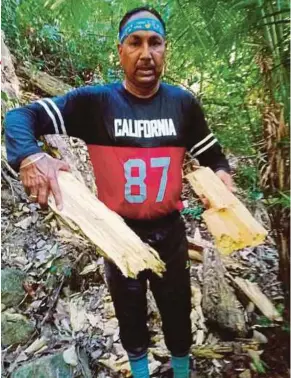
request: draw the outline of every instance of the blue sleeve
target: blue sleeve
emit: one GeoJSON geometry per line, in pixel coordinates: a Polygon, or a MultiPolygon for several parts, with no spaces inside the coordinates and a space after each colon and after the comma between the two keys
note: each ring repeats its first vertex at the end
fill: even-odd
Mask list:
{"type": "Polygon", "coordinates": [[[189,112],[188,132],[187,139],[187,149],[192,157],[197,159],[202,166],[208,166],[214,171],[223,170],[230,173],[230,168],[227,160],[218,141],[213,133],[209,129],[200,105],[196,99],[192,96],[189,112]]]}
{"type": "Polygon", "coordinates": [[[91,87],[83,87],[72,91],[63,96],[52,98],[44,98],[26,106],[14,109],[7,113],[4,121],[5,133],[5,141],[6,145],[8,162],[17,171],[22,160],[28,156],[35,153],[42,152],[36,141],[40,136],[48,134],[64,134],[77,137],[86,141],[91,127],[93,110],[98,112],[98,96],[94,95],[94,89],[91,87]]]}

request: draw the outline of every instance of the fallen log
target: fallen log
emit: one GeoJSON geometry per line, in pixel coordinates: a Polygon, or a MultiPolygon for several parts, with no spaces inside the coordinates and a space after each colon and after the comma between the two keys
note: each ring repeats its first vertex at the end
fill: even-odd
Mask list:
{"type": "Polygon", "coordinates": [[[232,289],[225,278],[225,274],[226,270],[222,263],[219,255],[214,248],[205,248],[203,255],[203,288],[202,305],[203,313],[209,323],[215,323],[220,329],[225,330],[232,335],[237,335],[240,337],[244,337],[247,331],[243,309],[236,297],[232,289]]]}
{"type": "Polygon", "coordinates": [[[31,84],[42,90],[42,91],[50,96],[57,96],[62,95],[67,92],[74,88],[63,82],[63,81],[37,69],[37,68],[33,66],[27,67],[21,66],[17,68],[17,74],[24,77],[28,79],[31,84]]]}
{"type": "Polygon", "coordinates": [[[214,237],[216,246],[219,251],[224,254],[229,254],[234,251],[240,249],[250,246],[256,246],[264,242],[267,232],[256,220],[241,202],[234,194],[230,192],[219,178],[210,168],[202,167],[186,176],[187,179],[197,195],[206,197],[211,207],[203,213],[202,216],[210,232],[214,237]]]}

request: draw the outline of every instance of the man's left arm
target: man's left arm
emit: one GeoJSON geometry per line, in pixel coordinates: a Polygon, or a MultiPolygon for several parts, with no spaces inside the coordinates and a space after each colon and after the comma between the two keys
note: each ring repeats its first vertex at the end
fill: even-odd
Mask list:
{"type": "Polygon", "coordinates": [[[232,178],[230,174],[230,167],[221,147],[214,134],[209,129],[200,105],[197,100],[193,98],[191,105],[190,113],[189,131],[187,143],[187,147],[189,152],[192,157],[197,159],[202,166],[207,166],[211,168],[224,183],[231,192],[235,191],[235,186],[232,178]]]}

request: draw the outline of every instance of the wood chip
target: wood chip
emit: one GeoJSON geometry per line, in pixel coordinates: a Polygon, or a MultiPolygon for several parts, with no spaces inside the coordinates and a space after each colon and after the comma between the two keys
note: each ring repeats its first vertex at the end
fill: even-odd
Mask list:
{"type": "Polygon", "coordinates": [[[234,278],[234,282],[248,297],[260,310],[269,320],[275,321],[282,322],[283,320],[282,316],[278,312],[270,300],[268,299],[266,295],[262,293],[257,283],[252,282],[248,280],[238,277],[234,278]]]}

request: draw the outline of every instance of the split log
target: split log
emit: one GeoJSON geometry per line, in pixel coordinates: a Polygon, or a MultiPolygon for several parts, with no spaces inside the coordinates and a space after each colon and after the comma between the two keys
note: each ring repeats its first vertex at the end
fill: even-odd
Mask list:
{"type": "Polygon", "coordinates": [[[229,254],[234,251],[240,249],[250,246],[256,246],[264,242],[267,232],[257,221],[235,195],[229,191],[219,178],[210,168],[202,167],[186,176],[197,195],[206,197],[209,201],[210,205],[210,209],[206,210],[202,215],[210,232],[213,236],[218,250],[224,254],[229,254]]]}
{"type": "Polygon", "coordinates": [[[30,82],[34,86],[35,86],[45,93],[51,96],[57,96],[62,95],[67,92],[74,88],[65,83],[61,80],[50,75],[44,72],[40,71],[36,68],[32,66],[28,67],[21,66],[17,70],[18,75],[26,77],[30,82]]]}
{"type": "Polygon", "coordinates": [[[242,306],[238,301],[232,289],[229,285],[225,277],[226,270],[222,263],[219,255],[214,248],[205,248],[203,256],[203,277],[204,281],[203,286],[203,295],[202,306],[203,312],[208,321],[208,322],[216,324],[219,328],[227,331],[232,335],[237,335],[241,337],[245,336],[247,330],[242,306]]]}
{"type": "Polygon", "coordinates": [[[252,282],[248,280],[238,277],[234,279],[232,278],[233,283],[249,298],[266,317],[272,321],[276,321],[280,322],[284,320],[283,319],[278,312],[272,303],[267,297],[266,295],[262,293],[257,283],[252,282]]]}
{"type": "Polygon", "coordinates": [[[121,217],[107,207],[93,195],[87,187],[79,181],[69,172],[60,171],[58,175],[58,180],[62,195],[63,204],[63,208],[60,212],[55,205],[54,197],[50,194],[49,201],[49,205],[63,220],[75,223],[81,230],[87,238],[97,246],[98,252],[115,263],[125,276],[136,278],[139,272],[145,269],[150,269],[160,276],[165,269],[165,265],[159,257],[155,250],[142,242],[140,238],[127,226],[121,217]]]}
{"type": "Polygon", "coordinates": [[[45,150],[58,158],[61,158],[69,164],[71,172],[59,171],[58,180],[62,194],[63,204],[63,211],[57,210],[53,196],[49,196],[49,205],[55,213],[59,215],[74,231],[80,230],[96,246],[99,253],[114,262],[119,268],[125,276],[135,278],[139,272],[145,269],[150,269],[160,276],[165,270],[165,265],[154,249],[142,242],[140,238],[128,227],[120,216],[108,208],[97,198],[93,187],[94,175],[87,150],[85,150],[86,154],[85,165],[82,170],[82,175],[79,170],[81,162],[74,153],[73,149],[70,145],[70,138],[57,135],[48,135],[44,137],[45,145],[45,150]],[[86,180],[87,176],[91,176],[91,181],[86,180]]]}

